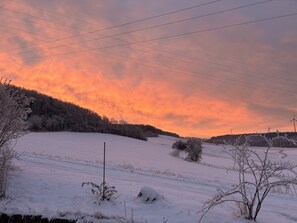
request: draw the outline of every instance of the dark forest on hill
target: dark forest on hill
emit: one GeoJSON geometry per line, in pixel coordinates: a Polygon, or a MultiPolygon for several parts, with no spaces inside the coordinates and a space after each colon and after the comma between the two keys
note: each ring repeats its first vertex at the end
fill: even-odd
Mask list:
{"type": "Polygon", "coordinates": [[[164,135],[179,137],[177,134],[164,131],[153,126],[148,125],[130,124],[122,120],[118,121],[109,118],[105,116],[101,116],[91,110],[83,108],[71,103],[62,101],[46,95],[37,92],[37,91],[14,87],[21,91],[26,95],[34,99],[31,105],[32,112],[29,117],[29,131],[60,131],[83,132],[91,132],[106,133],[130,137],[142,140],[147,140],[147,137],[157,137],[159,134],[164,135]]]}
{"type": "Polygon", "coordinates": [[[270,132],[268,133],[255,133],[241,134],[237,134],[217,136],[212,137],[208,140],[205,141],[208,142],[218,144],[234,144],[238,139],[238,143],[241,144],[245,143],[247,136],[249,145],[252,146],[264,147],[268,146],[267,142],[264,138],[270,139],[274,147],[292,147],[296,148],[297,146],[296,141],[297,143],[297,133],[293,132],[270,132]]]}

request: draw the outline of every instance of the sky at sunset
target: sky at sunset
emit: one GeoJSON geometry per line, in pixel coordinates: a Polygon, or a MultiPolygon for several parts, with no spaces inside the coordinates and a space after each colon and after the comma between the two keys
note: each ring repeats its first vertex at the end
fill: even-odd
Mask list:
{"type": "Polygon", "coordinates": [[[92,110],[103,116],[119,120],[123,119],[130,123],[149,124],[165,130],[175,132],[183,136],[192,136],[207,137],[225,134],[251,132],[284,131],[293,131],[293,123],[289,122],[297,110],[297,0],[151,0],[0,0],[0,76],[11,79],[13,84],[40,92],[92,110]]]}

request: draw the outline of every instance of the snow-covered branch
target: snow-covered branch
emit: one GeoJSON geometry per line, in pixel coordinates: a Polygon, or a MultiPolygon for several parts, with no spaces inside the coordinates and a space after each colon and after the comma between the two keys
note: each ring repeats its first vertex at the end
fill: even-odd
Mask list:
{"type": "Polygon", "coordinates": [[[5,196],[7,173],[8,169],[11,164],[12,160],[16,155],[13,149],[15,140],[24,134],[28,126],[26,122],[28,115],[31,111],[29,105],[32,100],[17,90],[10,86],[10,81],[2,79],[1,77],[0,82],[0,145],[0,198],[5,196]]]}
{"type": "Polygon", "coordinates": [[[248,137],[245,138],[246,142],[240,145],[238,139],[235,144],[231,144],[227,147],[224,148],[225,152],[231,157],[234,163],[234,167],[238,172],[238,184],[233,186],[230,190],[225,191],[218,189],[216,194],[209,200],[205,202],[202,208],[198,213],[202,213],[200,220],[201,221],[205,214],[217,205],[227,202],[235,202],[240,209],[240,213],[250,220],[256,220],[259,212],[265,199],[271,190],[275,188],[285,188],[287,192],[294,192],[294,189],[297,184],[297,174],[295,170],[296,166],[291,164],[290,162],[273,162],[269,160],[269,154],[272,143],[271,141],[263,136],[266,141],[268,146],[264,153],[260,155],[257,151],[250,147],[248,143],[248,137]]]}

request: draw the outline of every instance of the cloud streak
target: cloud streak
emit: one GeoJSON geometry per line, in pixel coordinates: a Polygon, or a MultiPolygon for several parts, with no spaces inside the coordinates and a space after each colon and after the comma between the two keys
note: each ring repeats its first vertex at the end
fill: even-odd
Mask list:
{"type": "Polygon", "coordinates": [[[42,2],[33,0],[19,1],[4,1],[4,6],[15,11],[8,12],[0,11],[0,20],[11,28],[10,32],[2,32],[0,43],[0,69],[4,75],[12,79],[14,83],[88,108],[111,118],[124,119],[131,123],[140,123],[151,124],[169,131],[174,131],[180,134],[207,137],[214,135],[230,133],[230,128],[234,129],[234,133],[266,131],[268,127],[285,131],[290,130],[290,124],[285,122],[297,108],[296,102],[297,92],[295,88],[297,61],[296,45],[297,33],[294,29],[296,18],[291,18],[235,28],[164,40],[152,41],[140,44],[117,46],[124,43],[133,42],[202,29],[220,26],[238,21],[244,21],[291,12],[297,9],[296,3],[284,4],[270,3],[251,9],[246,9],[163,27],[106,38],[103,37],[199,15],[242,5],[247,3],[242,0],[225,4],[219,3],[160,18],[87,35],[79,34],[132,21],[197,4],[195,1],[169,1],[160,2],[112,0],[99,5],[98,1],[51,1],[42,2]],[[89,41],[94,38],[99,40],[89,41]]]}

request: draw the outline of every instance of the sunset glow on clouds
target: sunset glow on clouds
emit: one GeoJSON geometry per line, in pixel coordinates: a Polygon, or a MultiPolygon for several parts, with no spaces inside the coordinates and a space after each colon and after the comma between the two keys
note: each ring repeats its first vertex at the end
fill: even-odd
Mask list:
{"type": "Polygon", "coordinates": [[[209,29],[283,15],[297,13],[297,2],[292,0],[272,1],[223,13],[218,13],[211,16],[200,16],[262,1],[226,0],[218,1],[202,0],[190,1],[167,0],[163,1],[127,0],[96,1],[62,0],[45,1],[31,0],[2,0],[0,7],[1,31],[0,48],[0,75],[12,79],[14,84],[41,92],[65,101],[69,101],[92,110],[102,115],[119,120],[123,119],[131,123],[142,123],[151,125],[186,136],[196,136],[209,137],[215,135],[232,133],[255,132],[266,132],[269,127],[273,131],[293,131],[292,125],[289,121],[297,111],[297,26],[297,15],[229,28],[207,31],[209,29]],[[122,26],[118,25],[207,3],[206,5],[122,26]],[[168,25],[163,24],[199,16],[202,17],[168,25]],[[198,33],[171,38],[159,39],[190,32],[198,33]]]}

